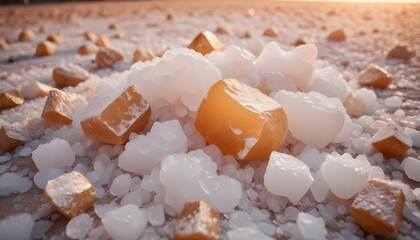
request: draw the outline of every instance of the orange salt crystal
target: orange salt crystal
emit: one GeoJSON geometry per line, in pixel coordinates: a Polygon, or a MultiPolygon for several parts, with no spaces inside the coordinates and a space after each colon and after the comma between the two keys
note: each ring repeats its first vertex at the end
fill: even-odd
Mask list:
{"type": "Polygon", "coordinates": [[[100,48],[96,55],[96,64],[98,68],[106,68],[111,67],[118,62],[123,60],[124,58],[124,56],[120,52],[110,48],[100,48]]]}
{"type": "Polygon", "coordinates": [[[24,144],[26,140],[25,136],[24,136],[22,131],[18,128],[10,125],[3,125],[0,130],[0,143],[4,151],[8,151],[13,149],[24,144]]]}
{"type": "Polygon", "coordinates": [[[0,92],[0,109],[8,108],[17,106],[23,104],[24,100],[24,98],[22,94],[17,90],[10,90],[8,91],[0,92]]]}
{"type": "Polygon", "coordinates": [[[394,157],[398,157],[402,155],[409,150],[412,146],[412,141],[410,137],[406,134],[398,124],[394,122],[391,122],[386,125],[380,129],[378,131],[371,139],[372,145],[378,150],[384,154],[394,157]]]}
{"type": "Polygon", "coordinates": [[[215,30],[216,33],[218,34],[222,34],[231,35],[231,34],[230,30],[222,26],[218,26],[215,30]]]}
{"type": "Polygon", "coordinates": [[[115,30],[119,28],[119,25],[115,23],[113,23],[109,25],[108,28],[112,30],[115,30]]]}
{"type": "Polygon", "coordinates": [[[56,34],[51,34],[53,35],[49,35],[47,38],[48,41],[55,43],[60,43],[64,42],[64,37],[62,35],[56,34]]]}
{"type": "Polygon", "coordinates": [[[216,240],[220,238],[220,230],[219,213],[213,208],[204,201],[197,201],[185,204],[181,213],[176,223],[175,230],[175,240],[216,240]]]}
{"type": "Polygon", "coordinates": [[[32,30],[30,29],[25,29],[19,34],[18,39],[20,41],[32,41],[33,37],[34,39],[34,34],[32,30]]]}
{"type": "Polygon", "coordinates": [[[0,39],[0,49],[7,49],[9,46],[6,40],[2,39],[0,39]]]}
{"type": "Polygon", "coordinates": [[[90,78],[90,74],[88,71],[81,67],[76,65],[70,64],[67,65],[58,67],[57,67],[53,69],[52,76],[55,82],[57,87],[60,88],[71,86],[76,86],[80,83],[85,81],[90,78]]]}
{"type": "Polygon", "coordinates": [[[349,93],[345,100],[344,99],[343,106],[345,107],[347,114],[351,117],[359,117],[363,114],[364,110],[364,105],[363,101],[360,96],[353,93],[349,93]]]}
{"type": "Polygon", "coordinates": [[[95,44],[99,47],[105,47],[109,46],[110,42],[108,38],[105,36],[100,36],[95,42],[95,44]]]}
{"type": "Polygon", "coordinates": [[[73,120],[73,115],[79,105],[86,102],[80,95],[73,93],[67,93],[57,89],[52,89],[49,93],[43,108],[42,117],[44,119],[51,122],[67,124],[71,124],[73,120]]]}
{"type": "Polygon", "coordinates": [[[192,41],[188,47],[189,48],[201,53],[203,55],[204,55],[213,51],[222,51],[224,48],[223,44],[220,41],[215,34],[209,31],[205,31],[197,35],[193,41],[192,41]]]}
{"type": "Polygon", "coordinates": [[[210,88],[206,96],[199,107],[195,122],[195,126],[198,132],[205,138],[208,143],[217,145],[224,153],[233,155],[236,158],[242,160],[268,160],[272,151],[279,149],[287,134],[288,128],[287,119],[283,108],[275,101],[258,90],[247,85],[235,79],[225,79],[217,82],[210,88]]]}
{"type": "Polygon", "coordinates": [[[79,50],[78,51],[80,55],[87,55],[95,53],[98,51],[98,47],[96,45],[90,44],[86,44],[88,45],[84,45],[80,46],[79,50]]]}
{"type": "Polygon", "coordinates": [[[86,136],[92,139],[109,144],[122,144],[128,141],[129,134],[132,132],[140,132],[145,128],[151,115],[151,108],[147,102],[137,90],[136,86],[133,84],[121,91],[115,93],[111,96],[104,96],[104,98],[94,98],[86,108],[90,110],[88,117],[81,121],[81,126],[86,136]]]}
{"type": "Polygon", "coordinates": [[[154,60],[152,59],[156,57],[156,55],[150,50],[148,50],[138,49],[134,51],[133,56],[133,63],[140,61],[142,62],[154,60]]]}
{"type": "Polygon", "coordinates": [[[279,33],[278,29],[275,27],[269,27],[271,28],[267,28],[263,33],[264,36],[271,37],[277,37],[279,33]]]}
{"type": "Polygon", "coordinates": [[[389,73],[384,69],[376,65],[371,65],[365,70],[361,73],[358,79],[358,82],[360,86],[369,87],[380,89],[384,89],[388,87],[391,83],[392,79],[389,73]]]}
{"type": "Polygon", "coordinates": [[[25,98],[30,99],[35,98],[41,96],[47,96],[48,94],[53,88],[43,83],[36,81],[34,81],[22,87],[21,91],[25,98]]]}
{"type": "Polygon", "coordinates": [[[45,200],[50,204],[58,211],[66,217],[71,218],[76,216],[84,212],[90,208],[96,201],[96,194],[92,185],[82,174],[76,171],[72,171],[72,172],[65,174],[54,179],[48,181],[44,193],[45,200]]]}
{"type": "Polygon", "coordinates": [[[44,41],[38,44],[36,49],[35,56],[46,56],[54,54],[56,50],[56,48],[54,44],[48,41],[44,41]]]}
{"type": "Polygon", "coordinates": [[[371,234],[387,238],[391,238],[395,236],[399,230],[399,227],[402,219],[405,200],[404,194],[400,187],[388,181],[374,178],[368,182],[367,186],[361,191],[352,203],[351,210],[352,215],[362,228],[371,234]]]}
{"type": "Polygon", "coordinates": [[[90,32],[88,32],[88,31],[84,33],[85,40],[86,39],[90,41],[95,42],[98,38],[94,33],[90,32]]]}

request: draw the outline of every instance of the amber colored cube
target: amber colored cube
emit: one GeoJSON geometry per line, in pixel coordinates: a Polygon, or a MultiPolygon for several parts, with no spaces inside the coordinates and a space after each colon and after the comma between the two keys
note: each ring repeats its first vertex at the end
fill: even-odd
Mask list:
{"type": "Polygon", "coordinates": [[[118,62],[123,60],[124,58],[123,54],[118,51],[115,50],[110,48],[100,48],[96,55],[96,64],[98,68],[106,68],[111,67],[118,62]]]}
{"type": "Polygon", "coordinates": [[[4,151],[8,151],[13,149],[25,143],[26,139],[21,129],[18,128],[10,125],[3,125],[0,130],[0,143],[4,151]]]}
{"type": "Polygon", "coordinates": [[[138,49],[134,51],[133,56],[133,63],[140,61],[142,62],[149,61],[153,60],[156,56],[151,50],[138,49]]]}
{"type": "Polygon", "coordinates": [[[54,43],[59,43],[57,44],[64,42],[64,37],[62,35],[56,34],[52,34],[53,35],[49,35],[47,38],[47,40],[54,43]]]}
{"type": "Polygon", "coordinates": [[[90,41],[95,42],[98,38],[94,33],[90,32],[88,32],[88,31],[84,33],[85,40],[86,39],[90,41]]]}
{"type": "Polygon", "coordinates": [[[127,142],[130,132],[140,132],[146,127],[151,115],[151,108],[147,102],[138,91],[136,87],[133,84],[121,91],[115,93],[111,96],[104,96],[104,99],[98,98],[93,98],[87,108],[92,107],[88,117],[81,121],[81,126],[86,136],[97,141],[110,144],[121,144],[127,142]]]}
{"type": "Polygon", "coordinates": [[[378,131],[371,139],[372,145],[378,150],[384,154],[394,157],[398,157],[402,155],[409,150],[412,146],[412,141],[410,137],[406,134],[398,124],[394,122],[387,123],[387,125],[380,129],[378,131]]]}
{"type": "Polygon", "coordinates": [[[53,88],[43,83],[36,81],[34,81],[22,87],[21,91],[25,98],[29,99],[34,98],[41,96],[47,96],[48,94],[53,88]]]}
{"type": "Polygon", "coordinates": [[[46,56],[54,54],[56,50],[56,48],[54,44],[48,41],[44,41],[40,43],[37,46],[35,54],[37,56],[46,56]]]}
{"type": "Polygon", "coordinates": [[[90,74],[88,71],[81,67],[76,65],[71,64],[63,66],[57,67],[53,69],[52,76],[54,80],[57,87],[60,88],[71,86],[76,86],[80,83],[85,81],[90,78],[90,74]]]}
{"type": "Polygon", "coordinates": [[[224,48],[224,46],[214,33],[213,33],[209,31],[205,31],[197,35],[193,41],[192,41],[188,47],[189,48],[194,50],[197,52],[199,52],[204,55],[213,51],[222,51],[224,48]]]}
{"type": "Polygon", "coordinates": [[[85,44],[87,45],[83,45],[79,47],[78,51],[80,55],[87,55],[96,53],[98,51],[98,47],[96,45],[90,44],[85,44]]]}
{"type": "Polygon", "coordinates": [[[400,187],[388,181],[374,178],[368,182],[367,186],[361,191],[352,203],[351,210],[352,215],[362,228],[368,232],[377,236],[389,238],[393,237],[397,234],[402,219],[405,202],[405,197],[403,192],[400,187]]]}
{"type": "Polygon", "coordinates": [[[179,217],[176,223],[175,230],[175,240],[216,240],[220,238],[220,230],[219,213],[213,208],[204,201],[197,201],[185,204],[179,217]]]}
{"type": "Polygon", "coordinates": [[[416,55],[415,51],[407,46],[406,44],[402,43],[397,45],[388,52],[387,57],[387,58],[404,60],[408,60],[416,55]]]}
{"type": "Polygon", "coordinates": [[[49,93],[44,106],[42,114],[42,118],[48,121],[56,123],[71,124],[73,120],[73,116],[76,110],[79,105],[86,102],[84,98],[77,94],[73,93],[69,93],[56,89],[52,89],[49,93]]]}
{"type": "Polygon", "coordinates": [[[372,65],[365,70],[361,73],[358,79],[358,82],[360,86],[369,87],[380,89],[384,89],[388,87],[392,82],[392,79],[389,73],[384,69],[376,65],[372,65]]]}
{"type": "Polygon", "coordinates": [[[269,27],[271,28],[267,28],[263,33],[264,36],[271,37],[277,37],[279,33],[278,29],[275,27],[269,27]]]}
{"type": "Polygon", "coordinates": [[[17,106],[23,104],[24,100],[24,98],[22,94],[17,90],[10,90],[8,91],[0,92],[0,109],[8,108],[17,106]]]}
{"type": "Polygon", "coordinates": [[[100,36],[95,42],[95,44],[99,47],[106,47],[110,45],[110,43],[109,39],[105,36],[100,36]]]}
{"type": "Polygon", "coordinates": [[[90,208],[96,201],[96,194],[92,185],[82,174],[76,171],[72,171],[72,172],[65,174],[54,179],[48,181],[44,193],[45,200],[50,204],[58,211],[66,217],[71,218],[76,216],[84,212],[90,208]]]}
{"type": "Polygon", "coordinates": [[[268,160],[271,152],[279,149],[287,134],[288,128],[286,115],[282,107],[275,101],[258,90],[247,85],[235,79],[225,79],[217,82],[210,88],[206,96],[199,107],[195,122],[195,126],[197,130],[205,139],[208,143],[217,145],[225,154],[231,154],[236,158],[242,160],[268,160]]]}

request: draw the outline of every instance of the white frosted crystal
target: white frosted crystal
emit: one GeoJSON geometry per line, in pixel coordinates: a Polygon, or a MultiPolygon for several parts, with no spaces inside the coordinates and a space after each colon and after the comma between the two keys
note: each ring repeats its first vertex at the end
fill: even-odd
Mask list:
{"type": "Polygon", "coordinates": [[[375,110],[377,106],[377,98],[375,92],[371,90],[365,88],[361,88],[357,90],[356,91],[355,93],[359,95],[361,98],[363,102],[364,106],[364,114],[368,115],[372,114],[375,110]]]}
{"type": "Polygon", "coordinates": [[[49,143],[43,144],[39,146],[32,153],[32,158],[36,166],[40,170],[51,168],[61,168],[67,166],[72,166],[75,160],[75,155],[71,146],[67,141],[59,138],[55,138],[49,143]]]}
{"type": "Polygon", "coordinates": [[[130,240],[135,240],[139,238],[145,229],[147,225],[147,214],[145,209],[140,209],[138,206],[129,204],[110,211],[102,219],[102,223],[105,228],[107,232],[113,239],[130,240]]]}
{"type": "Polygon", "coordinates": [[[211,85],[221,79],[220,71],[209,61],[200,54],[190,49],[180,48],[178,49],[166,51],[162,58],[156,58],[152,61],[142,62],[138,62],[131,66],[130,72],[127,78],[127,83],[134,83],[141,91],[144,98],[149,102],[156,99],[162,99],[171,103],[175,103],[180,100],[190,111],[196,111],[211,85]]]}
{"type": "Polygon", "coordinates": [[[32,149],[29,147],[25,147],[19,152],[19,156],[26,157],[31,155],[32,153],[32,149]]]}
{"type": "Polygon", "coordinates": [[[350,92],[350,88],[347,83],[339,72],[330,66],[325,67],[321,68],[315,70],[312,81],[306,89],[307,92],[314,91],[318,92],[330,98],[334,97],[340,99],[343,103],[346,98],[350,92]]]}
{"type": "Polygon", "coordinates": [[[33,179],[36,186],[41,189],[45,189],[46,186],[48,181],[55,178],[60,176],[64,174],[64,171],[60,169],[54,168],[49,168],[38,171],[36,174],[35,174],[33,179]]]}
{"type": "Polygon", "coordinates": [[[371,168],[371,172],[370,179],[375,178],[384,179],[385,181],[386,177],[385,179],[385,174],[382,168],[378,166],[372,166],[371,168]]]}
{"type": "Polygon", "coordinates": [[[293,206],[289,206],[285,209],[284,214],[288,220],[295,221],[296,221],[297,217],[300,212],[300,210],[293,206]]]}
{"type": "Polygon", "coordinates": [[[185,153],[188,148],[188,141],[178,120],[172,120],[161,123],[155,122],[150,132],[146,135],[140,135],[128,142],[125,147],[125,151],[120,155],[118,163],[119,167],[127,171],[142,175],[149,174],[152,169],[160,164],[161,159],[168,155],[176,153],[185,153]]]}
{"type": "Polygon", "coordinates": [[[389,108],[396,108],[394,109],[401,107],[402,103],[403,103],[400,97],[396,96],[393,96],[386,98],[384,102],[384,105],[389,108]]]}
{"type": "Polygon", "coordinates": [[[265,72],[264,74],[263,72],[261,77],[265,87],[266,87],[268,92],[276,92],[282,90],[290,91],[295,92],[297,91],[296,85],[285,77],[281,72],[265,72]]]}
{"type": "Polygon", "coordinates": [[[0,175],[0,196],[7,196],[13,193],[15,194],[19,193],[23,193],[28,191],[30,190],[32,186],[32,182],[29,178],[20,176],[16,173],[13,173],[7,172],[0,175]]]}
{"type": "Polygon", "coordinates": [[[302,212],[298,214],[297,221],[296,221],[300,232],[305,240],[309,240],[326,239],[327,233],[327,231],[325,227],[325,223],[323,219],[318,217],[315,217],[307,213],[302,212]]]}
{"type": "Polygon", "coordinates": [[[34,220],[31,214],[27,213],[19,213],[14,215],[8,216],[0,220],[0,239],[5,240],[23,240],[30,239],[32,229],[34,225],[34,220]]]}
{"type": "Polygon", "coordinates": [[[274,95],[274,99],[284,108],[288,121],[288,127],[292,135],[303,142],[303,143],[316,148],[322,148],[335,139],[342,129],[344,125],[346,113],[342,103],[336,98],[328,98],[323,95],[316,92],[305,93],[301,92],[295,93],[281,90],[274,95]]]}
{"type": "Polygon", "coordinates": [[[251,240],[255,239],[262,240],[268,240],[273,239],[263,233],[258,227],[257,225],[253,224],[246,227],[242,227],[227,231],[227,236],[229,240],[251,240]]]}
{"type": "Polygon", "coordinates": [[[334,152],[330,155],[328,155],[325,161],[321,166],[321,172],[324,179],[327,183],[332,192],[338,197],[342,199],[349,199],[364,188],[368,182],[371,171],[371,166],[365,155],[360,155],[354,158],[349,154],[347,153],[340,155],[334,152]]]}
{"type": "Polygon", "coordinates": [[[321,202],[325,200],[327,196],[329,191],[329,187],[322,176],[322,175],[321,171],[317,171],[315,174],[314,182],[312,184],[310,188],[312,194],[314,198],[317,202],[321,202]]]}
{"type": "Polygon", "coordinates": [[[309,167],[304,163],[298,159],[290,155],[285,154],[276,152],[272,152],[269,161],[266,172],[264,176],[264,184],[269,192],[275,195],[283,196],[288,198],[292,203],[297,203],[305,194],[309,189],[311,185],[314,180],[310,173],[309,167]]]}
{"type": "Polygon", "coordinates": [[[404,170],[406,174],[408,177],[409,178],[418,182],[420,182],[420,160],[413,157],[407,157],[402,161],[401,166],[404,170]]]}
{"type": "Polygon", "coordinates": [[[304,162],[312,171],[316,171],[320,169],[321,164],[325,161],[325,159],[328,154],[326,153],[319,153],[321,152],[317,149],[309,146],[306,146],[297,158],[304,162]]]}
{"type": "Polygon", "coordinates": [[[261,72],[280,72],[288,79],[294,83],[299,90],[304,90],[311,80],[314,71],[317,52],[317,47],[312,44],[301,45],[289,52],[282,50],[278,44],[274,42],[269,42],[264,48],[257,60],[257,66],[261,72]]]}
{"type": "Polygon", "coordinates": [[[121,197],[128,193],[129,192],[132,181],[131,176],[128,174],[123,174],[121,175],[120,175],[114,179],[111,185],[110,190],[111,195],[119,197],[121,197]]]}
{"type": "Polygon", "coordinates": [[[247,212],[243,211],[234,211],[230,216],[228,224],[229,228],[233,229],[243,227],[250,226],[248,225],[252,224],[252,219],[250,215],[247,212]]]}
{"type": "Polygon", "coordinates": [[[88,214],[84,213],[81,214],[71,219],[68,223],[66,227],[66,236],[72,239],[84,239],[87,234],[92,226],[93,222],[93,218],[91,218],[88,214]]]}
{"type": "Polygon", "coordinates": [[[148,206],[147,213],[149,223],[153,226],[159,226],[164,224],[165,220],[164,210],[161,204],[157,204],[149,207],[148,206]]]}
{"type": "Polygon", "coordinates": [[[135,191],[133,191],[126,194],[121,200],[120,204],[122,205],[133,204],[139,207],[142,206],[143,202],[143,200],[141,196],[141,191],[139,190],[135,191]]]}
{"type": "Polygon", "coordinates": [[[223,175],[219,176],[216,174],[217,166],[208,155],[201,150],[197,150],[186,154],[177,154],[166,156],[162,162],[159,174],[160,179],[164,187],[165,201],[169,205],[179,213],[186,202],[201,200],[208,202],[212,206],[221,212],[231,212],[239,203],[240,198],[242,194],[242,189],[241,185],[238,181],[223,175]]]}

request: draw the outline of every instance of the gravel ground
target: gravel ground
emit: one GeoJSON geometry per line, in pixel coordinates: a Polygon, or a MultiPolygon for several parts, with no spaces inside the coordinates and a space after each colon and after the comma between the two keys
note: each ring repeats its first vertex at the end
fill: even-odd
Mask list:
{"type": "MultiPolygon", "coordinates": [[[[53,86],[51,75],[52,68],[66,62],[71,62],[82,66],[100,77],[108,77],[117,72],[123,72],[130,68],[133,51],[139,47],[148,48],[159,54],[168,49],[186,46],[200,31],[213,30],[220,26],[230,30],[231,35],[220,35],[221,41],[227,45],[252,46],[252,40],[259,38],[264,42],[275,41],[285,48],[290,50],[297,39],[302,38],[318,46],[318,58],[326,61],[348,76],[354,78],[371,63],[375,63],[389,71],[393,78],[393,83],[388,89],[376,92],[385,118],[395,119],[403,125],[420,130],[419,121],[412,121],[420,114],[420,32],[420,4],[362,4],[304,3],[288,3],[266,2],[257,4],[249,2],[244,3],[142,2],[121,3],[89,3],[4,7],[0,8],[0,37],[11,43],[8,49],[0,50],[0,90],[19,88],[26,83],[37,80],[53,86]],[[112,69],[96,70],[94,62],[94,55],[80,56],[77,52],[79,46],[87,42],[82,35],[86,31],[91,31],[98,35],[105,35],[110,38],[112,46],[123,52],[125,60],[112,69]],[[66,42],[57,45],[56,55],[41,58],[33,56],[36,45],[52,33],[62,33],[66,42]],[[386,58],[387,52],[399,42],[404,42],[418,54],[409,60],[391,60],[386,58]],[[403,101],[401,109],[405,111],[405,117],[396,117],[391,110],[383,107],[383,99],[393,95],[399,96],[403,101]],[[35,39],[30,42],[17,42],[17,36],[23,27],[29,27],[35,31],[35,39]],[[344,30],[347,39],[342,42],[332,42],[325,39],[330,32],[339,29],[344,30]],[[262,32],[271,25],[279,28],[279,35],[273,38],[262,36],[262,32]],[[119,23],[119,28],[113,31],[107,27],[112,23],[119,23]],[[39,33],[38,28],[44,24],[49,30],[45,33],[39,33]],[[121,39],[112,38],[117,33],[124,33],[125,37],[121,39]],[[243,38],[246,32],[250,33],[251,38],[243,38]]],[[[35,212],[45,202],[41,191],[34,185],[31,190],[23,194],[0,197],[0,219],[18,212],[35,212]]],[[[38,138],[46,127],[35,113],[42,110],[43,97],[25,102],[22,106],[0,111],[0,125],[16,122],[33,121],[38,129],[32,134],[38,138]]],[[[30,157],[19,157],[16,153],[8,164],[15,171],[33,176],[37,171],[30,157]]],[[[56,215],[57,219],[52,228],[45,234],[47,238],[65,238],[64,231],[67,221],[64,217],[56,215]]],[[[415,239],[420,236],[420,228],[411,222],[404,220],[401,233],[415,239]]],[[[404,182],[415,188],[420,187],[420,183],[409,180],[404,175],[404,182]]],[[[419,148],[412,156],[419,157],[419,148]]],[[[95,219],[95,225],[99,225],[99,220],[95,219]]],[[[107,202],[106,197],[99,202],[107,202]]],[[[91,209],[88,214],[94,215],[91,209]]]]}

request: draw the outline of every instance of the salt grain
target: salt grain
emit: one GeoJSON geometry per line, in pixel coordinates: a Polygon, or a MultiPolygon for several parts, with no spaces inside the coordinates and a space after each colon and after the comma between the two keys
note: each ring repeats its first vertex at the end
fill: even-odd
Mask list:
{"type": "Polygon", "coordinates": [[[102,219],[102,223],[108,233],[113,239],[130,240],[135,240],[139,238],[145,229],[147,225],[147,213],[145,209],[141,209],[137,206],[129,204],[110,211],[102,219]]]}
{"type": "Polygon", "coordinates": [[[88,214],[84,213],[83,213],[71,219],[68,223],[66,227],[66,236],[72,239],[84,239],[87,234],[92,226],[93,222],[93,220],[88,214]]]}

